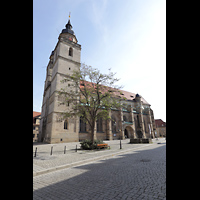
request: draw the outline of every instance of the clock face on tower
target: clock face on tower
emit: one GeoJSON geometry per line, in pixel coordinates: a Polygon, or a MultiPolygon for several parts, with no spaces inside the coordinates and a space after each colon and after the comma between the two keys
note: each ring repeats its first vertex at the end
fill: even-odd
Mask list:
{"type": "Polygon", "coordinates": [[[75,38],[75,37],[69,35],[66,37],[69,41],[73,41],[71,42],[77,43],[76,39],[75,38]]]}

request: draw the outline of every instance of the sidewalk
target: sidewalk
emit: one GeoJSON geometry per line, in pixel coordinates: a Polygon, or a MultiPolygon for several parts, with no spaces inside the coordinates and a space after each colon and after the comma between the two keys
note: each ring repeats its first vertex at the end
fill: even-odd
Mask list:
{"type": "Polygon", "coordinates": [[[95,150],[91,151],[85,150],[80,150],[80,142],[63,143],[57,144],[33,144],[33,176],[35,176],[57,170],[75,166],[90,162],[93,162],[97,160],[108,158],[121,154],[125,153],[132,150],[141,149],[147,147],[151,145],[158,145],[158,143],[164,144],[166,142],[165,138],[160,138],[157,140],[153,138],[153,144],[129,144],[130,140],[131,139],[121,140],[122,145],[122,149],[120,149],[120,140],[104,141],[112,148],[103,150],[95,150]],[[37,148],[37,153],[34,158],[36,146],[37,148]],[[52,155],[50,155],[51,149],[53,145],[52,155]],[[64,155],[64,148],[66,145],[66,152],[64,155]],[[78,149],[76,153],[76,144],[78,149]]]}

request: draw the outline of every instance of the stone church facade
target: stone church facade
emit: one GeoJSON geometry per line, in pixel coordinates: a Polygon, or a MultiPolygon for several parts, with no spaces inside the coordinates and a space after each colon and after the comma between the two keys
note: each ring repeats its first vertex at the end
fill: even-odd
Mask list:
{"type": "MultiPolygon", "coordinates": [[[[39,136],[38,141],[48,143],[77,142],[86,139],[90,139],[91,137],[88,125],[79,117],[74,118],[64,119],[61,114],[64,110],[70,109],[70,105],[63,105],[59,103],[63,101],[62,100],[58,93],[61,88],[66,87],[71,90],[74,88],[70,82],[64,82],[61,86],[61,82],[68,74],[72,74],[74,70],[79,70],[80,67],[81,47],[72,29],[72,26],[69,20],[65,27],[60,34],[56,45],[49,58],[49,61],[46,72],[46,78],[44,88],[42,107],[39,136]]],[[[149,107],[151,106],[141,95],[121,90],[121,97],[127,98],[121,102],[128,105],[128,109],[115,110],[111,110],[109,114],[112,120],[108,120],[98,119],[96,123],[95,134],[95,139],[107,140],[122,139],[128,138],[132,139],[143,138],[154,138],[156,129],[155,124],[153,110],[149,107]]]]}

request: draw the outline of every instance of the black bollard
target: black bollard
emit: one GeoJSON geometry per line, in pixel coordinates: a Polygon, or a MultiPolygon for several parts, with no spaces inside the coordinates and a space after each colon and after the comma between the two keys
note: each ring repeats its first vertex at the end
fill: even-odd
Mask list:
{"type": "Polygon", "coordinates": [[[36,146],[35,152],[35,156],[33,157],[36,157],[37,149],[37,148],[36,146]]]}
{"type": "Polygon", "coordinates": [[[76,147],[76,151],[74,152],[77,152],[77,144],[76,147]]]}
{"type": "Polygon", "coordinates": [[[51,154],[52,156],[53,147],[52,145],[51,150],[50,156],[51,154]]]}
{"type": "Polygon", "coordinates": [[[64,148],[64,155],[66,152],[66,145],[64,148]]]}
{"type": "Polygon", "coordinates": [[[122,149],[121,138],[120,140],[120,149],[122,149]]]}

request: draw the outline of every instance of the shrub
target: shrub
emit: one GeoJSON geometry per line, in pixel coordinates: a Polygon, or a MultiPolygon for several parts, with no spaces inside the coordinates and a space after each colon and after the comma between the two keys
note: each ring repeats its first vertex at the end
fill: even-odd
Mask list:
{"type": "Polygon", "coordinates": [[[101,140],[94,140],[94,144],[93,145],[91,140],[86,140],[88,139],[84,140],[84,141],[79,144],[81,144],[81,148],[85,150],[97,149],[97,144],[103,144],[105,143],[101,140]]]}

